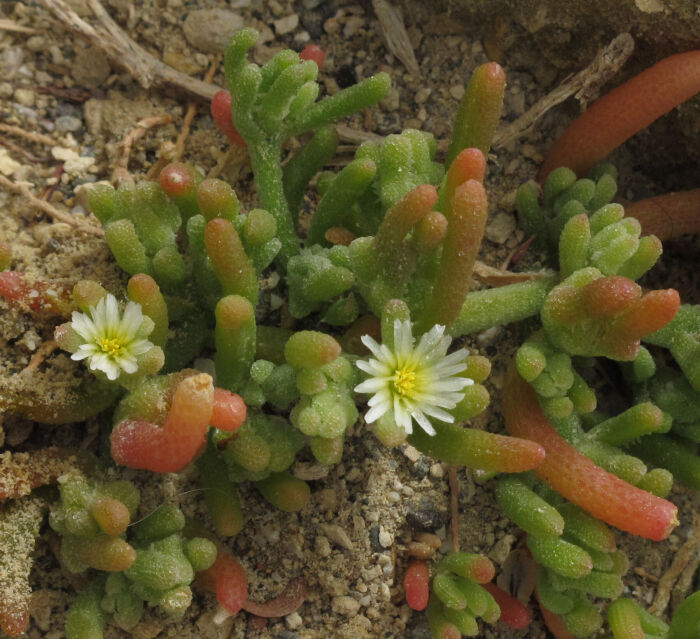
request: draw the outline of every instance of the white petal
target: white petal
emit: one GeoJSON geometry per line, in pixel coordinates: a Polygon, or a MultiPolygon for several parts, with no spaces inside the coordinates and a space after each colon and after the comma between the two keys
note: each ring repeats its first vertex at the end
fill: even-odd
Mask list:
{"type": "Polygon", "coordinates": [[[371,407],[379,403],[384,401],[391,402],[393,396],[387,389],[383,389],[374,395],[368,400],[367,405],[371,407]]]}
{"type": "Polygon", "coordinates": [[[72,315],[71,326],[80,336],[87,341],[93,341],[96,337],[96,333],[95,326],[92,320],[86,315],[77,311],[73,311],[72,315]]]}
{"type": "Polygon", "coordinates": [[[138,369],[138,365],[135,358],[131,358],[127,356],[122,356],[114,360],[119,367],[127,373],[130,374],[136,373],[138,369]]]}
{"type": "Polygon", "coordinates": [[[432,425],[425,415],[420,411],[416,411],[412,413],[412,416],[423,430],[430,435],[435,435],[436,433],[432,425]]]}
{"type": "Polygon", "coordinates": [[[116,299],[112,294],[108,294],[105,299],[105,319],[106,325],[105,327],[109,335],[115,335],[119,329],[120,320],[118,303],[116,299]]]}
{"type": "Polygon", "coordinates": [[[128,351],[131,355],[136,356],[140,355],[145,353],[155,346],[148,340],[142,339],[141,340],[137,340],[128,345],[128,351]]]}
{"type": "Polygon", "coordinates": [[[427,415],[448,423],[454,423],[454,417],[450,414],[443,410],[434,406],[427,405],[425,406],[421,406],[423,412],[427,415]]]}
{"type": "Polygon", "coordinates": [[[393,330],[394,338],[394,351],[398,354],[406,354],[410,352],[412,348],[413,340],[411,327],[411,323],[408,321],[403,321],[396,319],[394,322],[393,330]]]}
{"type": "Polygon", "coordinates": [[[125,308],[120,324],[120,337],[126,341],[132,340],[137,333],[143,319],[141,305],[130,301],[125,308]]]}
{"type": "Polygon", "coordinates": [[[380,403],[374,406],[366,413],[365,418],[365,422],[369,424],[374,422],[388,411],[392,404],[388,401],[383,403],[380,403]]]}
{"type": "Polygon", "coordinates": [[[410,412],[406,410],[401,401],[398,397],[394,397],[393,407],[394,415],[397,425],[404,429],[406,433],[411,434],[412,432],[412,421],[410,412]]]}
{"type": "Polygon", "coordinates": [[[361,341],[372,353],[376,357],[381,357],[381,347],[371,336],[367,335],[361,336],[361,341]]]}
{"type": "Polygon", "coordinates": [[[354,387],[354,391],[360,393],[375,393],[383,388],[387,385],[387,382],[384,380],[376,378],[371,378],[354,387]]]}
{"type": "Polygon", "coordinates": [[[372,377],[391,376],[392,372],[391,368],[384,364],[374,359],[368,360],[359,360],[355,363],[359,369],[367,373],[372,377]]]}
{"type": "Polygon", "coordinates": [[[468,378],[456,377],[450,377],[436,381],[430,384],[430,391],[434,393],[451,392],[460,391],[464,388],[474,384],[473,380],[468,378]]]}
{"type": "Polygon", "coordinates": [[[454,364],[450,366],[446,366],[442,367],[438,366],[433,367],[434,373],[439,377],[443,378],[452,376],[466,369],[466,364],[462,363],[460,364],[454,364]]]}

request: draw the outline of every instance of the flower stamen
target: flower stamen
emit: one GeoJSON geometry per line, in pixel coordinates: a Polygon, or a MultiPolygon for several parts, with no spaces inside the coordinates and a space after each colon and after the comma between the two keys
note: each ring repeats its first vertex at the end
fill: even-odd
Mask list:
{"type": "Polygon", "coordinates": [[[124,346],[120,340],[116,338],[108,338],[99,338],[96,340],[99,347],[103,352],[109,356],[114,357],[118,356],[122,354],[124,350],[124,346]]]}
{"type": "Polygon", "coordinates": [[[394,376],[393,382],[396,392],[404,396],[412,396],[415,394],[416,382],[416,374],[412,371],[403,369],[399,369],[394,376]]]}

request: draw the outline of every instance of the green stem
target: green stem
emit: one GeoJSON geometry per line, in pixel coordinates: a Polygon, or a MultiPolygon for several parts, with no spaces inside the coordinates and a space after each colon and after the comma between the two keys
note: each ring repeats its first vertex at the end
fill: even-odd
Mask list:
{"type": "Polygon", "coordinates": [[[276,144],[265,141],[259,141],[256,145],[248,145],[255,182],[256,189],[260,198],[261,207],[271,213],[275,219],[277,226],[277,235],[282,245],[280,252],[280,256],[285,265],[290,257],[299,253],[298,240],[294,228],[294,224],[288,206],[284,191],[282,170],[280,166],[280,147],[276,144]]]}
{"type": "Polygon", "coordinates": [[[544,299],[556,282],[555,277],[543,277],[543,278],[512,284],[497,288],[472,292],[468,294],[457,318],[449,329],[449,333],[455,337],[480,331],[496,326],[504,325],[536,315],[540,312],[544,299]]]}

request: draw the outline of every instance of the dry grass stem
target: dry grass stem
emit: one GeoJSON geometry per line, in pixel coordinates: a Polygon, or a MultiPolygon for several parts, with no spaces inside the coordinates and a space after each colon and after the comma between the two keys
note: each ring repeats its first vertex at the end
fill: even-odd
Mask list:
{"type": "Polygon", "coordinates": [[[34,164],[46,162],[46,160],[38,157],[34,155],[28,151],[24,148],[4,138],[0,137],[0,144],[9,150],[21,156],[26,160],[34,164]]]}
{"type": "Polygon", "coordinates": [[[497,131],[492,144],[494,148],[502,146],[526,134],[529,129],[548,111],[574,94],[584,109],[588,102],[595,98],[601,87],[616,74],[632,53],[634,48],[634,41],[630,33],[624,33],[617,36],[608,46],[601,50],[590,65],[564,82],[554,90],[539,100],[521,116],[513,122],[497,131]]]}
{"type": "Polygon", "coordinates": [[[496,268],[477,260],[474,265],[473,273],[474,277],[486,284],[493,287],[497,287],[522,282],[552,277],[554,273],[550,271],[544,271],[516,273],[502,269],[496,268]]]}
{"type": "Polygon", "coordinates": [[[690,563],[692,563],[700,551],[700,516],[696,515],[693,522],[693,534],[677,551],[669,568],[659,579],[656,595],[651,605],[647,611],[654,615],[660,616],[664,613],[669,603],[673,587],[679,577],[690,563]]]}
{"type": "Polygon", "coordinates": [[[142,87],[147,89],[156,86],[174,86],[209,101],[219,88],[178,71],[160,61],[132,40],[110,16],[98,0],[86,0],[96,19],[95,26],[82,19],[64,0],[41,0],[42,4],[69,30],[84,37],[93,45],[101,49],[114,64],[124,69],[137,80],[142,87]]]}
{"type": "MultiPolygon", "coordinates": [[[[175,143],[175,152],[174,161],[179,161],[183,155],[185,142],[189,134],[192,121],[196,113],[196,102],[190,101],[187,106],[187,110],[183,119],[183,123],[182,128],[175,143]]],[[[210,84],[221,61],[221,55],[216,55],[211,58],[209,68],[203,78],[203,82],[210,84]]]]}
{"type": "Polygon", "coordinates": [[[124,183],[133,183],[133,178],[128,170],[128,164],[130,152],[134,143],[146,134],[149,129],[172,123],[172,117],[167,114],[163,114],[141,119],[133,129],[129,131],[118,145],[118,155],[111,175],[110,180],[115,186],[124,183]]]}
{"type": "Polygon", "coordinates": [[[405,27],[402,15],[388,0],[372,0],[372,4],[380,25],[381,30],[390,52],[398,58],[412,75],[419,76],[420,70],[415,54],[405,27]]]}
{"type": "Polygon", "coordinates": [[[30,206],[46,214],[54,220],[68,224],[78,230],[99,237],[104,237],[104,233],[102,229],[80,221],[73,215],[60,211],[49,203],[35,196],[29,189],[25,183],[14,182],[0,174],[0,187],[3,187],[25,198],[30,206]]]}
{"type": "Polygon", "coordinates": [[[18,136],[33,142],[53,147],[57,144],[55,140],[48,136],[38,133],[24,130],[21,127],[0,123],[0,132],[4,132],[8,134],[18,136]]]}
{"type": "Polygon", "coordinates": [[[459,552],[459,486],[457,478],[457,467],[454,465],[450,465],[448,471],[448,476],[450,491],[450,510],[451,514],[450,527],[450,536],[452,552],[459,552]]]}
{"type": "Polygon", "coordinates": [[[0,19],[0,30],[19,33],[27,34],[29,35],[38,33],[39,32],[35,29],[21,25],[20,25],[13,21],[8,19],[0,19]]]}
{"type": "Polygon", "coordinates": [[[28,375],[38,368],[43,362],[58,346],[56,342],[52,340],[42,343],[41,345],[32,356],[28,364],[19,374],[28,375]]]}

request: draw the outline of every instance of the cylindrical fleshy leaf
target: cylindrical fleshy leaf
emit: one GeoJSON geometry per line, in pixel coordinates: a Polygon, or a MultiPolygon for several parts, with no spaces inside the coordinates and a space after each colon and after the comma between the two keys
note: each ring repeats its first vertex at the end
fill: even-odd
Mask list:
{"type": "Polygon", "coordinates": [[[238,390],[247,378],[254,357],[256,345],[256,330],[254,308],[249,300],[239,295],[230,295],[221,299],[216,305],[215,314],[216,319],[215,336],[216,352],[215,359],[218,385],[229,390],[238,390]]]}
{"type": "Polygon", "coordinates": [[[205,452],[196,463],[207,506],[214,528],[219,535],[226,536],[235,536],[243,528],[244,518],[237,489],[229,480],[225,462],[221,459],[213,443],[210,441],[205,452]]]}
{"type": "Polygon", "coordinates": [[[410,191],[387,211],[381,224],[372,242],[372,249],[382,267],[382,271],[388,277],[405,259],[402,253],[404,239],[408,232],[431,210],[437,199],[437,190],[431,185],[424,184],[416,187],[410,191]]]}
{"type": "Polygon", "coordinates": [[[505,477],[497,483],[495,493],[496,500],[508,517],[527,533],[540,537],[555,537],[561,535],[564,530],[564,520],[557,510],[533,491],[523,482],[515,477],[505,477]]]}
{"type": "Polygon", "coordinates": [[[308,503],[310,496],[310,490],[308,485],[303,481],[292,476],[291,474],[285,472],[272,474],[267,478],[261,481],[254,483],[263,496],[268,501],[274,506],[286,512],[296,512],[300,510],[308,503]]]}
{"type": "Polygon", "coordinates": [[[439,563],[438,570],[446,570],[481,584],[487,583],[493,579],[495,572],[494,564],[487,557],[477,554],[462,552],[452,552],[445,556],[439,563]]]}
{"type": "Polygon", "coordinates": [[[219,548],[216,560],[211,567],[197,575],[197,582],[206,590],[215,593],[218,602],[229,614],[234,615],[240,611],[244,604],[247,597],[247,581],[245,573],[239,562],[225,548],[219,548]]]}
{"type": "Polygon", "coordinates": [[[308,369],[317,368],[336,359],[341,352],[341,348],[337,341],[329,335],[315,331],[301,331],[294,334],[287,342],[284,349],[286,361],[295,369],[308,369]]]}
{"type": "Polygon", "coordinates": [[[511,366],[507,374],[503,395],[503,410],[507,429],[513,435],[527,438],[541,444],[546,451],[543,462],[535,469],[535,473],[556,491],[595,517],[621,529],[654,540],[665,539],[679,522],[676,517],[677,509],[673,504],[634,487],[605,471],[579,453],[556,432],[539,408],[535,394],[511,366]]]}
{"type": "Polygon", "coordinates": [[[671,193],[639,201],[625,207],[625,215],[636,218],[640,222],[644,233],[656,236],[659,240],[664,241],[685,234],[698,232],[700,228],[700,216],[697,212],[700,208],[700,188],[691,190],[671,193]]]}
{"type": "Polygon", "coordinates": [[[448,219],[448,229],[443,245],[442,257],[435,278],[431,299],[426,308],[425,314],[420,323],[424,330],[436,324],[450,326],[459,315],[470,286],[472,271],[483,235],[487,214],[487,203],[486,194],[481,183],[474,180],[469,180],[458,187],[451,201],[451,214],[448,219]]]}
{"type": "Polygon", "coordinates": [[[670,56],[655,64],[597,100],[581,115],[575,119],[553,145],[539,172],[539,179],[543,180],[555,167],[567,166],[580,176],[584,174],[628,138],[680,103],[697,93],[700,86],[700,49],[670,56]]]}
{"type": "Polygon", "coordinates": [[[501,614],[499,620],[511,628],[517,630],[523,629],[529,625],[530,621],[530,616],[526,607],[518,600],[503,590],[494,583],[486,583],[482,585],[493,597],[501,610],[501,614]]]}
{"type": "Polygon", "coordinates": [[[413,561],[406,569],[403,580],[403,586],[405,594],[406,602],[411,609],[418,611],[423,610],[427,606],[429,597],[429,566],[427,562],[423,561],[413,561]]]}
{"type": "Polygon", "coordinates": [[[239,236],[231,223],[227,220],[217,218],[210,221],[205,227],[204,240],[206,249],[225,295],[239,295],[249,300],[251,304],[256,305],[258,297],[258,285],[256,272],[244,249],[239,236]]]}
{"type": "Polygon", "coordinates": [[[182,380],[176,388],[164,425],[160,427],[148,421],[127,419],[117,424],[110,435],[111,453],[116,463],[133,468],[137,468],[160,472],[177,472],[192,460],[204,443],[204,437],[212,414],[214,393],[211,376],[204,374],[199,374],[182,380]]]}
{"type": "Polygon", "coordinates": [[[437,434],[432,437],[419,428],[409,437],[409,442],[425,454],[447,463],[485,470],[495,470],[501,472],[523,472],[539,466],[544,457],[544,449],[534,442],[514,437],[508,437],[474,429],[436,422],[433,424],[437,434]]]}
{"type": "Polygon", "coordinates": [[[153,320],[154,328],[148,337],[151,342],[158,346],[164,346],[167,340],[168,328],[168,308],[156,282],[150,276],[143,274],[136,274],[128,281],[127,290],[129,299],[141,305],[143,314],[153,320]]]}
{"type": "Polygon", "coordinates": [[[468,147],[478,148],[485,156],[489,151],[492,138],[500,118],[505,86],[505,74],[502,68],[495,62],[488,62],[478,68],[473,72],[459,106],[446,158],[446,163],[450,164],[460,151],[468,147]]]}

